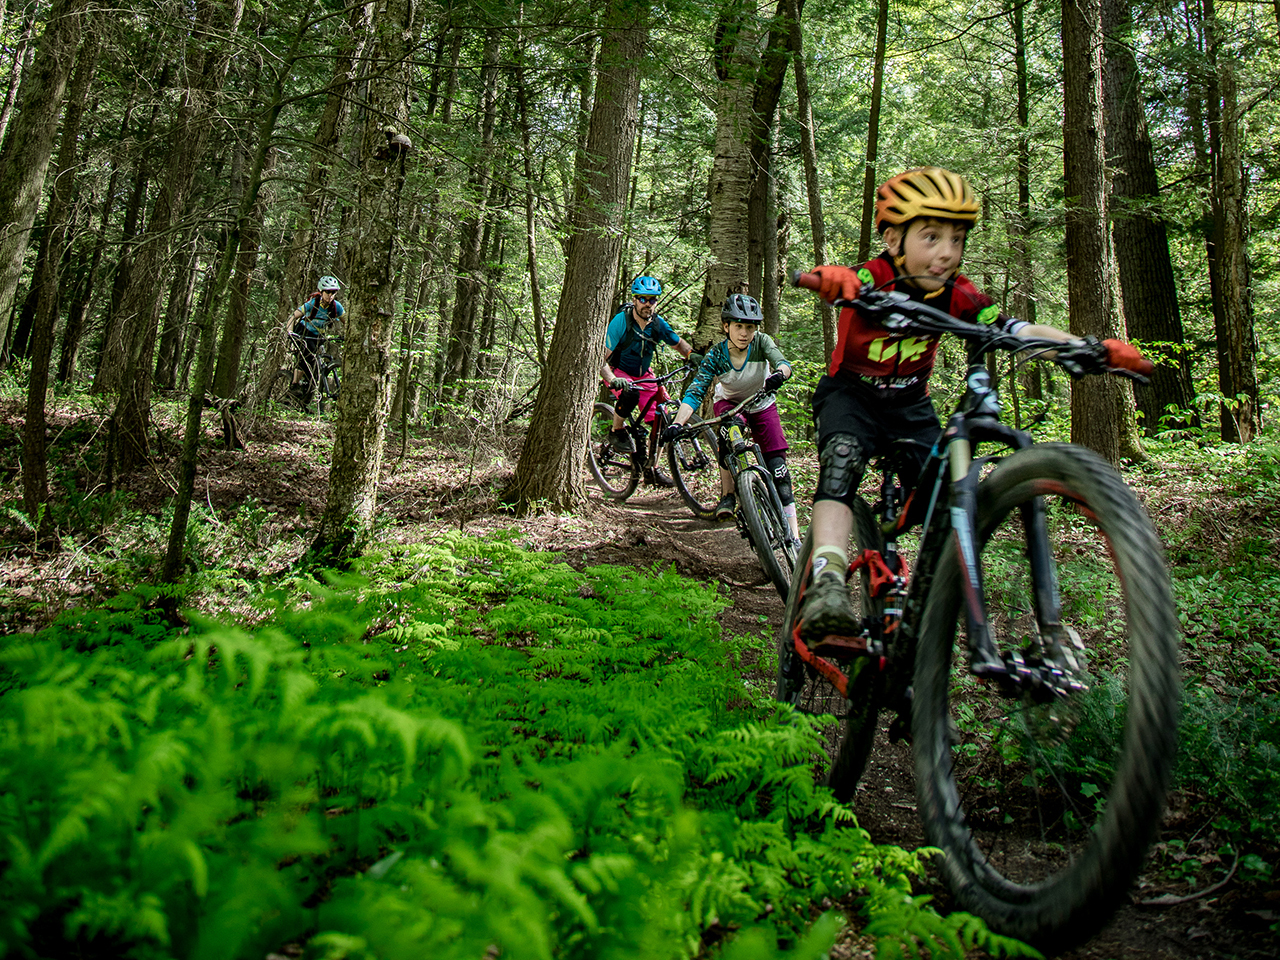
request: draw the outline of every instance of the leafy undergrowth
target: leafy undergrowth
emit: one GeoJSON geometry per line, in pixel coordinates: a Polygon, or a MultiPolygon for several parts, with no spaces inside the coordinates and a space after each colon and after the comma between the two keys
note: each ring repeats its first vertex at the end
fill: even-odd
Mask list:
{"type": "Polygon", "coordinates": [[[67,616],[38,634],[0,640],[0,835],[0,953],[16,956],[258,957],[292,943],[314,958],[601,958],[818,956],[832,945],[840,921],[812,905],[855,892],[881,955],[961,956],[977,944],[994,954],[1018,950],[963,914],[941,918],[910,891],[921,867],[915,854],[874,844],[824,788],[814,787],[809,761],[818,748],[815,722],[754,697],[732,668],[750,640],[719,637],[716,593],[668,572],[598,567],[582,572],[501,539],[450,538],[365,559],[359,579],[334,579],[300,602],[279,596],[277,612],[252,634],[210,623],[175,631],[135,593],[104,609],[67,616]]]}

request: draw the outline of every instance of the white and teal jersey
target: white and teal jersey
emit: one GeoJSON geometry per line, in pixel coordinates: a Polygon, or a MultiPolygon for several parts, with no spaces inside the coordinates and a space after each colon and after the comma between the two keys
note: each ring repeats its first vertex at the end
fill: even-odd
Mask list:
{"type": "MultiPolygon", "coordinates": [[[[723,340],[706,353],[696,376],[684,394],[683,402],[696,409],[702,402],[706,392],[712,381],[718,379],[713,397],[715,401],[726,400],[737,403],[753,395],[761,389],[766,378],[781,365],[789,365],[773,339],[762,332],[758,332],[748,346],[746,355],[740,365],[735,366],[730,356],[728,339],[723,340]]],[[[751,413],[768,408],[775,401],[771,395],[763,401],[747,409],[751,413]]]]}

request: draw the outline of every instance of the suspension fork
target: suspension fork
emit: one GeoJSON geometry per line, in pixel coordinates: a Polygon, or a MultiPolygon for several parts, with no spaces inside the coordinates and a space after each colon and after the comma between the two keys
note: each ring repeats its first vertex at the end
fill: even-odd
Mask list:
{"type": "Polygon", "coordinates": [[[962,592],[964,599],[971,672],[978,676],[1003,675],[1007,671],[991,637],[987,615],[976,527],[976,512],[978,472],[973,463],[972,445],[967,431],[962,431],[947,444],[947,463],[951,485],[949,509],[952,532],[951,541],[960,564],[962,592]]]}

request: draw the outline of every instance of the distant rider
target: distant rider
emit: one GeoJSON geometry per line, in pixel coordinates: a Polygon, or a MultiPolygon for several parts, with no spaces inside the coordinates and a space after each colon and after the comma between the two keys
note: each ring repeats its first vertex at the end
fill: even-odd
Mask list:
{"type": "Polygon", "coordinates": [[[317,291],[295,310],[284,329],[285,335],[299,338],[297,364],[293,374],[291,389],[295,394],[307,393],[315,379],[322,333],[328,326],[341,320],[345,312],[342,304],[335,297],[341,286],[335,277],[327,275],[320,278],[317,291]],[[305,377],[305,386],[298,386],[305,377]]]}
{"type": "MultiPolygon", "coordinates": [[[[692,346],[675,332],[667,321],[656,313],[656,304],[663,290],[660,282],[652,276],[638,276],[630,286],[633,301],[612,318],[606,332],[606,356],[602,369],[603,379],[608,382],[616,400],[615,413],[610,439],[612,446],[621,453],[635,453],[634,443],[624,427],[625,417],[661,390],[660,402],[667,397],[665,390],[653,382],[637,383],[633,381],[655,379],[650,364],[658,345],[664,343],[674,347],[686,359],[694,352],[692,346]]],[[[671,480],[655,468],[652,479],[659,486],[672,486],[671,480]]],[[[657,402],[645,412],[645,422],[651,422],[656,414],[657,402]]]]}

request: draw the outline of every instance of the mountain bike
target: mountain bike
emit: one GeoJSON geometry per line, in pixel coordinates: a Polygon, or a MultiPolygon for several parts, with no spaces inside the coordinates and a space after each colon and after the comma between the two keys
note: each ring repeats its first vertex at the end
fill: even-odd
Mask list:
{"type": "Polygon", "coordinates": [[[340,377],[341,359],[333,354],[330,345],[342,343],[342,336],[327,336],[322,332],[319,336],[314,357],[306,350],[304,337],[291,331],[288,335],[290,345],[304,377],[290,386],[288,392],[291,400],[304,412],[310,412],[309,407],[312,400],[316,400],[318,412],[324,413],[329,405],[337,399],[340,388],[340,377]]]}
{"type": "MultiPolygon", "coordinates": [[[[736,497],[735,518],[741,535],[751,544],[764,570],[784,601],[788,596],[800,543],[794,539],[771,473],[767,467],[760,447],[753,441],[748,441],[744,431],[746,424],[739,411],[774,394],[762,389],[723,414],[700,422],[696,430],[702,433],[717,428],[720,435],[720,462],[732,475],[736,497]]],[[[719,494],[719,471],[713,471],[719,494]]]]}
{"type": "MultiPolygon", "coordinates": [[[[883,460],[879,501],[856,500],[848,582],[854,610],[862,616],[857,637],[823,638],[820,657],[801,640],[798,619],[809,574],[812,541],[802,545],[779,639],[776,697],[806,713],[834,713],[840,723],[826,734],[825,773],[837,798],[850,800],[871,752],[881,708],[896,713],[888,735],[912,740],[918,805],[928,843],[941,851],[941,870],[960,907],[981,917],[996,931],[1057,951],[1091,936],[1106,921],[1136,876],[1160,819],[1174,759],[1180,687],[1177,668],[1179,626],[1159,540],[1136,496],[1107,462],[1087,449],[1064,443],[1034,443],[1029,435],[1000,423],[997,387],[981,359],[987,350],[1004,349],[1051,360],[1075,376],[1105,372],[1133,375],[1107,366],[1104,344],[1025,339],[961,321],[899,293],[863,289],[855,301],[840,301],[878,321],[891,336],[957,334],[972,343],[965,393],[935,443],[913,492],[903,491],[893,457],[883,460]],[[919,526],[914,572],[898,549],[899,539],[919,526]]],[[[795,283],[812,287],[815,277],[800,274],[795,283]]]]}
{"type": "MultiPolygon", "coordinates": [[[[679,404],[666,395],[662,385],[691,372],[687,364],[658,377],[632,381],[638,384],[655,384],[660,387],[643,406],[638,406],[624,420],[624,428],[631,438],[635,453],[618,449],[611,439],[615,408],[607,402],[596,402],[593,409],[588,454],[588,469],[608,499],[624,501],[634,493],[644,472],[657,469],[663,432],[671,422],[679,404]],[[655,411],[651,424],[644,421],[650,410],[655,411]]],[[[692,417],[693,428],[667,447],[667,459],[674,484],[691,510],[701,519],[711,519],[719,495],[719,476],[717,468],[715,434],[709,429],[700,429],[701,421],[692,417]]]]}

